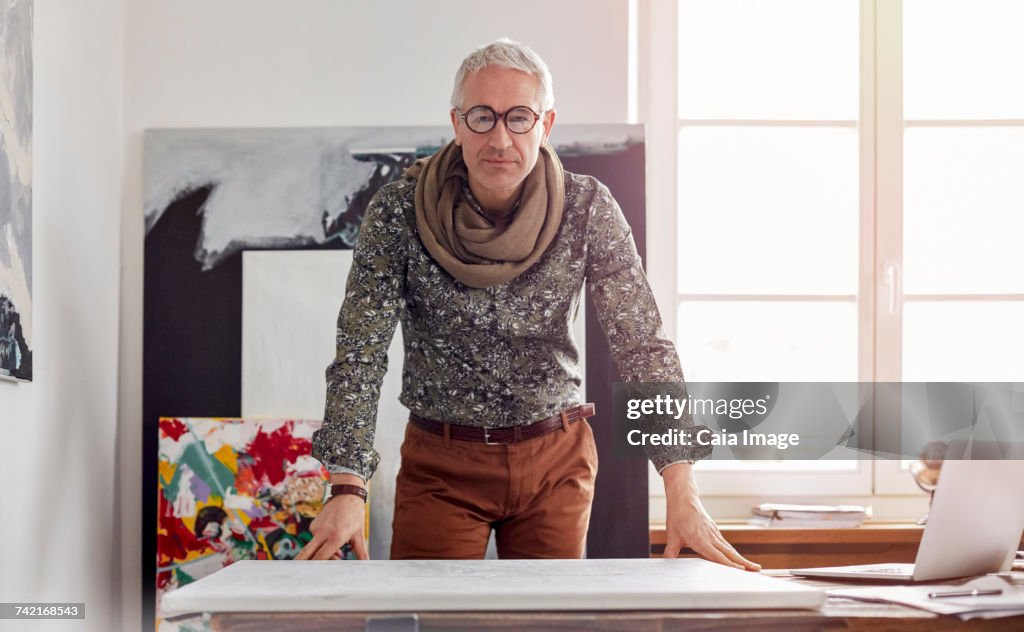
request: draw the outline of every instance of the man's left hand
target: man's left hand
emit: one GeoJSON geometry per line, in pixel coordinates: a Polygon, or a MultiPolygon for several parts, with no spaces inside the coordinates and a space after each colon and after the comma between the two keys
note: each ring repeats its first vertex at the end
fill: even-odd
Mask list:
{"type": "Polygon", "coordinates": [[[750,561],[739,554],[725,539],[701,503],[690,464],[680,463],[671,465],[662,470],[667,501],[665,558],[676,558],[683,547],[688,547],[708,560],[735,568],[756,571],[760,570],[760,565],[750,561]]]}

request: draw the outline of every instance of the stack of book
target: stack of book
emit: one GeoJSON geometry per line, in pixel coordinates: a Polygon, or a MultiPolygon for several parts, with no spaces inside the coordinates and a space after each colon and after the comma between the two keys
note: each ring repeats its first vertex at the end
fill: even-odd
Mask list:
{"type": "Polygon", "coordinates": [[[855,528],[861,526],[865,519],[870,517],[870,507],[854,505],[807,505],[764,503],[751,509],[753,516],[749,522],[754,525],[776,528],[855,528]]]}

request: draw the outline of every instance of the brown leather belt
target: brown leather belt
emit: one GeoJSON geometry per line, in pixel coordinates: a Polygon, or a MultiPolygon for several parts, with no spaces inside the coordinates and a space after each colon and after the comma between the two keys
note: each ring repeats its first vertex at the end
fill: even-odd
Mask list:
{"type": "Polygon", "coordinates": [[[594,403],[585,403],[565,410],[557,415],[525,425],[494,428],[484,428],[454,424],[421,418],[414,413],[410,413],[410,422],[435,435],[445,436],[445,426],[448,425],[448,438],[456,440],[485,443],[490,445],[514,443],[539,437],[564,427],[567,432],[569,425],[592,416],[596,413],[594,403]]]}

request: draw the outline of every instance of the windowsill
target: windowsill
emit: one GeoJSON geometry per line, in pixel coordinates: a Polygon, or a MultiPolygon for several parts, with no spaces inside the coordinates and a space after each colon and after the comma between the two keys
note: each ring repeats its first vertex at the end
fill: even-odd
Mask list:
{"type": "MultiPolygon", "coordinates": [[[[849,505],[860,505],[871,508],[872,524],[880,524],[911,523],[928,513],[929,497],[922,493],[911,495],[792,495],[783,494],[763,495],[726,496],[701,493],[701,500],[705,508],[718,524],[744,524],[749,517],[751,508],[763,502],[781,502],[802,504],[849,505]]],[[[666,498],[660,494],[650,494],[649,499],[649,522],[652,526],[664,524],[666,515],[666,498]]]]}
{"type": "MultiPolygon", "coordinates": [[[[767,527],[752,525],[743,520],[723,520],[715,522],[723,534],[731,535],[737,543],[750,543],[792,541],[812,542],[851,541],[912,541],[919,542],[924,527],[911,521],[866,521],[862,526],[854,528],[828,528],[812,529],[767,527]]],[[[657,541],[664,543],[665,524],[652,522],[650,530],[652,544],[657,541]]]]}

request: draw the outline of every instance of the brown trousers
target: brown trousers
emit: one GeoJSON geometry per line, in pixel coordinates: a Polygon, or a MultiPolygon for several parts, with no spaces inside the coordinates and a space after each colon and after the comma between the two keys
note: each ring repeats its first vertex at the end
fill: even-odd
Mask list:
{"type": "Polygon", "coordinates": [[[396,486],[391,559],[482,559],[493,527],[499,558],[583,558],[598,463],[596,446],[590,425],[584,419],[539,437],[502,446],[449,439],[429,433],[411,423],[407,425],[396,486]]]}

